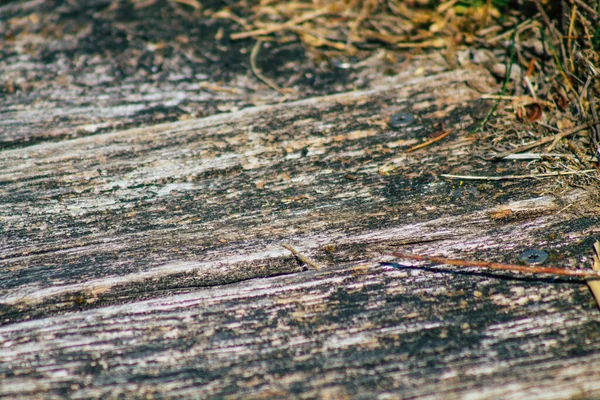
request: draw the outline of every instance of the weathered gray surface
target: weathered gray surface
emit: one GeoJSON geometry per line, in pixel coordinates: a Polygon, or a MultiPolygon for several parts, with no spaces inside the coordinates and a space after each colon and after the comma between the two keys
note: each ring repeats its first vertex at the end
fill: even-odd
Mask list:
{"type": "MultiPolygon", "coordinates": [[[[542,248],[551,254],[548,264],[574,266],[588,258],[599,231],[595,191],[576,189],[557,191],[552,180],[464,182],[442,179],[441,173],[499,175],[529,173],[528,161],[492,164],[476,156],[490,150],[487,140],[468,131],[481,113],[474,105],[480,94],[471,88],[492,87],[489,75],[478,68],[448,72],[430,59],[405,65],[401,74],[384,79],[371,67],[371,89],[256,108],[243,91],[227,101],[246,110],[151,126],[143,111],[166,107],[170,90],[193,99],[199,88],[184,90],[193,77],[172,86],[157,78],[157,103],[142,101],[140,114],[106,114],[132,105],[144,74],[114,81],[107,104],[76,110],[80,101],[93,102],[105,88],[102,83],[74,95],[51,84],[4,95],[0,133],[5,147],[0,158],[0,396],[32,398],[198,397],[363,398],[600,398],[600,314],[584,283],[574,280],[537,279],[432,266],[399,269],[386,254],[399,248],[417,253],[514,262],[525,248],[542,248]],[[288,242],[326,267],[320,271],[306,270],[281,245],[288,242]],[[47,100],[55,95],[70,116],[82,112],[80,120],[68,117],[52,131],[53,107],[47,100]],[[416,115],[416,123],[401,129],[389,129],[385,120],[398,111],[416,115]],[[415,153],[405,150],[440,132],[439,122],[454,132],[443,140],[415,153]],[[104,132],[125,118],[137,128],[104,132]],[[38,114],[31,105],[30,98],[40,98],[38,114]],[[96,130],[89,123],[110,123],[96,130]]],[[[17,84],[22,41],[33,40],[29,34],[15,36],[8,66],[17,84]]],[[[41,73],[42,57],[31,62],[39,82],[47,82],[60,60],[41,73]]],[[[78,50],[93,19],[80,23],[81,35],[63,40],[78,50]]],[[[278,97],[253,80],[265,95],[255,103],[276,102],[278,97]]],[[[145,44],[134,41],[122,61],[145,44]]],[[[38,1],[21,7],[37,14],[38,1]]],[[[107,54],[87,69],[113,60],[107,54]]],[[[236,75],[228,83],[243,81],[236,75]]]]}
{"type": "Polygon", "coordinates": [[[376,90],[240,111],[236,113],[4,151],[1,171],[2,263],[1,391],[4,395],[88,397],[162,395],[207,396],[235,395],[297,397],[383,396],[480,397],[549,397],[548,387],[558,399],[571,396],[594,397],[600,394],[600,378],[593,364],[598,359],[599,315],[584,283],[510,279],[497,275],[393,269],[384,254],[406,243],[416,252],[515,261],[522,248],[543,247],[551,252],[554,262],[574,263],[564,256],[597,231],[597,219],[572,214],[591,199],[585,191],[539,197],[549,181],[529,181],[479,186],[442,180],[427,172],[475,173],[490,166],[467,157],[467,146],[474,138],[464,128],[470,99],[477,97],[463,82],[477,77],[471,72],[458,72],[418,79],[387,91],[376,90]],[[441,109],[453,110],[444,118],[456,132],[445,142],[414,154],[401,151],[430,129],[427,115],[441,109]],[[321,272],[304,271],[280,244],[288,242],[329,267],[321,272]],[[420,115],[416,124],[395,132],[377,122],[401,109],[420,115]],[[510,218],[499,218],[494,211],[505,207],[514,211],[510,218]],[[430,97],[437,86],[449,95],[443,99],[430,97]],[[294,275],[265,279],[260,277],[284,273],[294,275]]]}
{"type": "MultiPolygon", "coordinates": [[[[230,20],[214,18],[206,14],[207,10],[217,11],[226,6],[225,2],[203,1],[203,10],[195,10],[175,1],[51,0],[10,1],[0,7],[0,148],[12,148],[39,142],[85,136],[132,126],[208,116],[221,112],[278,102],[282,96],[254,77],[250,69],[249,56],[255,41],[229,41],[229,34],[242,28],[230,20]]],[[[363,77],[348,79],[348,71],[318,69],[305,57],[301,48],[276,49],[262,48],[257,61],[258,67],[269,77],[289,90],[287,97],[292,100],[365,87],[370,78],[363,77]]],[[[440,69],[436,64],[427,68],[440,69]]]]}
{"type": "Polygon", "coordinates": [[[123,2],[120,7],[111,7],[111,0],[97,0],[66,2],[58,0],[44,1],[32,0],[0,6],[0,33],[4,39],[0,47],[1,97],[3,93],[0,127],[0,145],[12,147],[35,142],[88,135],[142,123],[153,123],[185,117],[210,115],[222,110],[273,101],[276,93],[259,89],[246,73],[227,74],[228,68],[217,68],[225,62],[240,63],[248,57],[239,53],[240,45],[224,54],[215,48],[213,36],[217,28],[225,26],[223,22],[183,11],[173,1],[158,10],[135,7],[133,2],[123,2]],[[175,40],[178,36],[190,43],[175,40]]]}
{"type": "Polygon", "coordinates": [[[400,271],[378,267],[365,268],[339,265],[321,272],[304,272],[287,276],[254,280],[195,291],[191,293],[10,325],[0,328],[2,343],[2,393],[7,397],[15,395],[84,398],[142,397],[147,396],[297,398],[409,398],[597,398],[600,390],[598,371],[598,312],[587,307],[586,288],[579,285],[546,284],[418,271],[400,271]]]}
{"type": "MultiPolygon", "coordinates": [[[[63,294],[68,296],[98,286],[105,289],[142,284],[159,289],[215,284],[297,270],[297,265],[278,261],[287,251],[280,247],[282,239],[329,244],[358,232],[431,219],[451,209],[455,214],[493,203],[475,189],[462,195],[462,205],[445,204],[439,199],[452,195],[451,183],[436,183],[423,169],[423,160],[441,165],[447,163],[448,154],[464,154],[462,146],[472,140],[464,130],[456,135],[456,145],[444,156],[427,152],[412,156],[398,150],[429,130],[425,116],[411,127],[396,132],[386,128],[382,121],[391,113],[405,109],[421,109],[423,117],[438,108],[422,88],[440,84],[453,94],[441,108],[453,106],[458,130],[467,118],[461,100],[475,95],[463,82],[471,73],[453,73],[422,79],[388,91],[359,92],[325,98],[245,110],[232,114],[33,146],[23,149],[5,151],[2,173],[3,195],[1,208],[6,230],[4,259],[13,266],[5,274],[5,305],[16,308],[7,321],[24,318],[23,306],[40,311],[39,303],[63,294]]],[[[54,308],[62,306],[54,300],[47,306],[54,308]]],[[[446,169],[460,173],[461,166],[446,169]]]]}

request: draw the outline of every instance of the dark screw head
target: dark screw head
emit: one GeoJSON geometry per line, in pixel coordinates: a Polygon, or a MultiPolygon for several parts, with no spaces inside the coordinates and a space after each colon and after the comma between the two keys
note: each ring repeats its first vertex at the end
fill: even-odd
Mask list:
{"type": "Polygon", "coordinates": [[[522,262],[528,264],[540,264],[546,261],[548,257],[548,253],[542,250],[535,249],[531,249],[525,251],[520,254],[519,259],[522,262]]]}
{"type": "Polygon", "coordinates": [[[415,119],[413,115],[408,113],[396,113],[398,114],[394,114],[390,117],[390,121],[389,123],[390,127],[394,128],[398,128],[405,127],[411,125],[414,121],[415,119]]]}

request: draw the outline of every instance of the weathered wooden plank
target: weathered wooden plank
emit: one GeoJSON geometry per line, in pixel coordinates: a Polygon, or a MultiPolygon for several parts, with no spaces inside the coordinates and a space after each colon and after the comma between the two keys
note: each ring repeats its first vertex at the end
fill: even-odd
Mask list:
{"type": "Polygon", "coordinates": [[[213,38],[219,29],[230,29],[230,22],[183,11],[173,1],[151,7],[137,7],[131,2],[115,3],[109,0],[90,0],[74,2],[33,0],[0,5],[0,69],[2,76],[0,87],[0,147],[20,147],[43,141],[51,141],[112,131],[130,126],[212,115],[216,113],[276,101],[279,96],[252,78],[248,65],[247,49],[252,43],[238,42],[222,46],[213,38]]]}
{"type": "Polygon", "coordinates": [[[190,396],[371,396],[478,397],[545,396],[550,385],[558,396],[596,396],[598,375],[582,366],[597,361],[599,316],[585,286],[579,282],[503,278],[497,275],[419,270],[397,270],[381,265],[387,252],[409,242],[413,251],[514,261],[523,248],[540,246],[550,251],[555,262],[575,263],[568,257],[597,232],[597,218],[576,214],[590,198],[587,192],[538,196],[550,187],[546,181],[463,185],[438,179],[438,173],[489,173],[492,166],[467,157],[475,149],[472,135],[464,127],[470,105],[462,100],[477,97],[463,82],[474,74],[460,71],[412,81],[389,90],[373,90],[241,111],[237,113],[3,151],[1,216],[3,225],[1,363],[2,395],[91,397],[142,396],[150,393],[190,396]],[[456,133],[440,146],[414,153],[401,151],[432,130],[430,117],[444,108],[453,110],[443,118],[456,133]],[[302,271],[281,245],[285,240],[329,267],[325,270],[265,280],[248,278],[302,271]],[[378,123],[398,110],[417,114],[417,124],[397,131],[378,123]],[[439,100],[427,94],[431,87],[443,87],[448,96],[439,100]],[[512,209],[510,217],[498,217],[501,207],[512,209]],[[88,308],[92,310],[51,316],[88,308]]]}
{"type": "MultiPolygon", "coordinates": [[[[45,1],[31,0],[0,5],[0,67],[2,79],[0,83],[0,148],[15,148],[42,142],[87,136],[132,127],[182,119],[197,118],[281,101],[282,97],[256,78],[250,69],[250,54],[255,41],[229,41],[227,33],[241,29],[239,24],[227,19],[214,18],[208,10],[218,11],[226,6],[226,2],[203,2],[203,10],[195,10],[181,3],[161,0],[143,3],[129,1],[95,0],[75,1],[53,0],[45,1]]],[[[287,99],[294,100],[370,87],[373,80],[382,80],[381,69],[400,72],[400,77],[411,73],[411,68],[389,65],[376,65],[356,71],[331,68],[317,68],[305,55],[301,45],[286,50],[264,47],[257,60],[257,65],[269,77],[288,90],[287,99]]],[[[428,65],[422,72],[438,72],[444,69],[438,62],[428,65]]]]}
{"type": "Polygon", "coordinates": [[[600,398],[597,369],[600,315],[584,283],[574,280],[537,279],[428,266],[401,268],[386,254],[399,248],[421,253],[514,262],[525,248],[542,248],[550,253],[549,263],[574,267],[588,255],[599,231],[593,191],[557,189],[553,181],[460,182],[441,178],[441,173],[491,175],[529,173],[526,161],[493,164],[476,157],[490,150],[487,140],[467,129],[485,114],[474,103],[480,94],[472,89],[495,85],[482,69],[446,71],[443,61],[415,60],[392,77],[383,77],[383,69],[399,67],[373,63],[321,88],[301,79],[310,68],[300,64],[268,71],[283,85],[297,88],[289,100],[363,87],[367,89],[274,105],[279,99],[240,65],[242,72],[221,67],[225,60],[246,60],[251,42],[215,46],[216,29],[231,26],[199,14],[187,16],[171,1],[161,14],[152,7],[135,9],[124,24],[110,1],[94,0],[85,4],[35,1],[0,5],[0,34],[8,39],[0,45],[0,68],[7,72],[0,117],[0,398],[212,397],[385,398],[600,398]],[[281,245],[287,242],[327,267],[320,271],[307,271],[281,245]],[[405,151],[441,131],[441,121],[453,134],[422,151],[405,151]],[[401,111],[416,117],[414,124],[390,129],[388,117],[401,111]],[[177,119],[187,120],[152,126],[146,123],[177,119]]]}
{"type": "Polygon", "coordinates": [[[600,394],[600,372],[592,366],[599,362],[598,311],[588,305],[588,292],[584,285],[505,279],[492,276],[417,270],[400,270],[374,265],[351,264],[335,266],[319,272],[307,271],[287,276],[252,280],[154,300],[102,308],[0,327],[2,352],[0,392],[5,396],[60,398],[170,397],[381,398],[597,398],[600,394]]]}
{"type": "MultiPolygon", "coordinates": [[[[468,107],[464,100],[478,96],[463,83],[474,78],[472,71],[462,71],[421,78],[389,90],[373,90],[244,110],[231,114],[125,131],[5,151],[0,180],[3,185],[1,211],[4,226],[2,285],[3,323],[55,311],[149,295],[150,292],[200,285],[210,285],[299,270],[297,265],[282,260],[281,240],[303,241],[324,246],[359,234],[401,226],[401,232],[414,231],[406,226],[452,214],[467,218],[457,224],[465,224],[473,218],[472,212],[501,204],[509,199],[531,198],[531,194],[520,189],[541,190],[543,184],[520,183],[496,186],[463,185],[461,189],[430,174],[434,171],[461,173],[475,167],[464,163],[467,156],[464,146],[476,139],[465,129],[468,107]],[[453,109],[444,119],[457,133],[441,152],[426,151],[410,154],[401,151],[431,130],[432,114],[440,116],[443,109],[453,109]],[[390,130],[382,121],[392,113],[406,109],[418,116],[418,122],[402,130],[390,130]],[[443,86],[447,97],[433,99],[427,90],[443,86]]],[[[489,237],[502,223],[489,216],[469,229],[470,236],[489,237]]],[[[552,213],[559,206],[540,204],[540,214],[552,213]]],[[[418,231],[397,240],[420,239],[418,231]]],[[[533,239],[522,236],[520,246],[531,244],[533,239]]],[[[562,216],[550,223],[562,223],[562,216]]]]}

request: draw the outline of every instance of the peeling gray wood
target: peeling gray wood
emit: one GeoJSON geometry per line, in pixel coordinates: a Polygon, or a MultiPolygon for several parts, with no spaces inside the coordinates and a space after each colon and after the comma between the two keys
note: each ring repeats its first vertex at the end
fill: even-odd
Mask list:
{"type": "MultiPolygon", "coordinates": [[[[213,43],[215,32],[194,31],[195,27],[231,28],[197,15],[185,16],[172,1],[164,16],[151,7],[135,9],[124,24],[109,1],[67,2],[11,2],[0,7],[1,68],[6,71],[0,113],[0,398],[272,397],[277,398],[600,398],[598,308],[583,281],[475,271],[393,259],[386,254],[399,250],[450,257],[516,262],[523,249],[538,248],[550,252],[548,264],[575,267],[589,258],[600,230],[596,193],[574,188],[558,190],[554,179],[495,182],[463,182],[441,178],[442,174],[501,175],[530,173],[526,161],[493,164],[479,158],[490,150],[489,139],[469,131],[482,115],[474,88],[494,86],[494,80],[481,68],[446,72],[442,57],[414,60],[390,77],[381,76],[389,67],[375,57],[346,77],[319,89],[299,80],[308,66],[296,62],[292,76],[284,70],[265,71],[282,86],[297,88],[286,103],[245,71],[197,77],[241,53],[250,43],[232,44],[218,57],[213,43]],[[307,271],[281,244],[289,243],[327,268],[307,271]],[[396,112],[409,112],[417,118],[408,128],[392,129],[385,122],[396,112]],[[453,131],[449,137],[420,151],[407,150],[441,132],[440,122],[453,131]],[[171,40],[183,32],[190,35],[190,47],[171,40]],[[79,12],[75,25],[63,16],[79,12]],[[40,33],[43,28],[53,32],[52,41],[40,33]],[[183,121],[148,125],[179,118],[183,121]]],[[[268,67],[268,50],[258,64],[268,67]]]]}
{"type": "Polygon", "coordinates": [[[521,250],[537,246],[550,251],[552,261],[573,265],[580,259],[573,250],[597,233],[597,219],[581,214],[581,205],[591,202],[591,194],[577,190],[561,195],[549,194],[550,180],[473,184],[439,179],[441,173],[490,173],[491,165],[469,156],[479,145],[468,129],[470,100],[479,96],[465,85],[466,79],[476,79],[471,70],[415,79],[388,90],[378,89],[243,110],[235,113],[32,146],[2,152],[0,215],[3,227],[1,262],[0,393],[8,397],[141,397],[154,393],[171,396],[363,397],[488,398],[548,398],[549,386],[556,398],[600,395],[599,374],[589,366],[598,361],[598,313],[585,285],[581,281],[525,278],[435,267],[400,269],[386,254],[399,247],[419,253],[515,262],[521,250]],[[433,130],[434,114],[456,132],[446,141],[414,154],[403,151],[433,130]],[[305,271],[281,245],[285,241],[328,267],[325,271],[305,271]],[[394,131],[381,122],[399,110],[415,113],[418,122],[404,130],[394,131]],[[439,99],[428,93],[443,86],[447,96],[439,99]]]}
{"type": "Polygon", "coordinates": [[[581,285],[521,281],[417,270],[397,270],[385,267],[344,264],[317,272],[307,271],[287,276],[252,280],[159,299],[97,309],[0,327],[2,390],[4,396],[89,398],[142,397],[146,396],[312,398],[318,397],[387,398],[416,397],[425,398],[596,398],[600,392],[599,371],[591,366],[599,362],[597,311],[586,306],[587,289],[581,285]]]}
{"type": "MultiPolygon", "coordinates": [[[[196,11],[180,3],[171,1],[138,3],[130,1],[95,0],[75,1],[52,0],[44,1],[32,0],[0,5],[0,119],[0,148],[15,148],[37,143],[92,135],[137,126],[181,119],[198,118],[249,107],[278,103],[283,97],[253,76],[248,62],[254,41],[229,41],[228,34],[241,28],[231,20],[215,18],[205,13],[208,9],[219,10],[225,5],[218,2],[204,2],[202,10],[196,11]],[[220,29],[226,39],[216,40],[220,29]]],[[[373,80],[382,80],[381,65],[358,71],[318,68],[305,56],[301,46],[281,52],[271,47],[262,50],[256,62],[265,74],[289,91],[286,99],[293,100],[370,87],[373,80]]],[[[410,76],[411,68],[386,65],[386,69],[410,76]]],[[[437,64],[429,64],[424,72],[430,73],[444,69],[437,64]]]]}
{"type": "MultiPolygon", "coordinates": [[[[457,160],[467,155],[463,146],[474,138],[465,130],[469,99],[478,96],[463,83],[474,75],[465,70],[418,79],[392,89],[352,93],[239,111],[231,114],[131,130],[5,151],[0,181],[4,187],[0,210],[5,228],[3,262],[7,264],[2,291],[8,321],[46,309],[38,303],[59,297],[46,306],[58,310],[73,307],[71,293],[82,293],[84,305],[94,301],[94,297],[122,299],[123,289],[135,298],[140,293],[131,289],[143,284],[144,292],[202,285],[210,285],[299,270],[295,263],[283,260],[282,240],[317,242],[322,246],[368,231],[431,220],[449,213],[470,216],[473,210],[500,203],[492,198],[530,197],[528,193],[481,193],[473,185],[457,195],[454,182],[443,181],[426,174],[425,165],[446,165],[445,172],[472,169],[457,160]],[[429,151],[411,155],[400,150],[416,142],[431,129],[427,115],[441,109],[452,109],[445,119],[456,122],[448,127],[456,130],[455,140],[441,153],[429,151]],[[392,113],[403,110],[418,114],[418,123],[400,131],[391,131],[382,121],[392,113]],[[422,88],[430,89],[444,86],[448,97],[434,100],[422,88]],[[101,282],[92,284],[94,296],[88,296],[90,282],[101,282]],[[454,197],[460,200],[453,204],[444,200],[454,197]]],[[[499,230],[498,223],[487,217],[488,229],[499,230]]],[[[477,224],[471,235],[482,235],[485,231],[477,224]]],[[[523,236],[521,246],[533,240],[523,236]]]]}
{"type": "Polygon", "coordinates": [[[127,9],[128,2],[117,4],[109,0],[96,0],[73,2],[54,0],[42,2],[36,0],[0,5],[0,33],[4,39],[0,44],[0,69],[3,73],[0,88],[0,146],[17,147],[42,141],[52,141],[120,129],[127,126],[209,115],[224,111],[276,101],[278,96],[260,87],[243,64],[236,73],[222,67],[225,61],[240,64],[248,60],[240,51],[249,43],[231,44],[225,54],[215,48],[214,35],[219,27],[227,27],[226,22],[184,12],[168,4],[159,12],[147,7],[127,9]],[[189,44],[174,41],[176,36],[187,37],[189,44]],[[119,15],[122,11],[128,14],[124,21],[119,15]]]}

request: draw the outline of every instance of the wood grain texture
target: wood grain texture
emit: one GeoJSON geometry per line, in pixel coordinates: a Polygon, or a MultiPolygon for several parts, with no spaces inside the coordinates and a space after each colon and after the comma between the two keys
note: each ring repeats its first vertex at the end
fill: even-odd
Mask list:
{"type": "MultiPolygon", "coordinates": [[[[222,61],[252,45],[244,42],[219,59],[214,46],[201,51],[171,40],[185,30],[193,40],[215,36],[222,23],[180,14],[177,2],[168,2],[164,17],[152,6],[135,9],[126,22],[119,20],[119,4],[101,0],[82,2],[11,2],[0,6],[0,33],[9,39],[0,46],[0,67],[6,70],[0,117],[0,398],[383,398],[506,398],[599,398],[600,315],[584,281],[465,270],[395,259],[387,255],[396,249],[440,256],[515,263],[523,250],[537,248],[550,253],[549,264],[573,268],[590,259],[599,228],[597,192],[575,188],[557,190],[556,179],[470,182],[443,178],[441,174],[470,175],[529,174],[527,161],[491,163],[484,160],[493,138],[470,131],[481,116],[478,88],[494,85],[487,71],[475,68],[447,71],[440,56],[412,60],[390,78],[376,59],[359,72],[318,89],[299,81],[287,104],[246,72],[228,70],[222,61]],[[325,268],[310,271],[281,246],[286,242],[325,268]],[[390,128],[389,117],[404,112],[416,117],[409,126],[390,128]],[[405,151],[449,129],[452,134],[416,152],[405,151]],[[198,77],[198,73],[223,66],[222,76],[198,77]],[[216,90],[214,85],[239,88],[237,92],[216,90]]],[[[282,86],[305,74],[300,65],[298,76],[268,71],[282,86]]]]}
{"type": "MultiPolygon", "coordinates": [[[[414,199],[423,193],[404,183],[400,168],[410,169],[405,173],[422,174],[420,155],[410,157],[389,146],[414,141],[417,133],[427,131],[426,121],[402,132],[387,130],[375,124],[387,116],[381,110],[430,105],[430,98],[417,99],[424,82],[456,86],[455,105],[470,93],[457,73],[449,73],[386,91],[360,92],[281,105],[243,110],[237,113],[125,131],[5,151],[0,181],[3,185],[1,212],[5,229],[3,262],[11,265],[5,271],[4,304],[12,306],[32,304],[63,294],[78,292],[87,287],[104,296],[114,286],[155,282],[156,289],[215,284],[297,270],[298,266],[276,262],[284,252],[280,240],[320,235],[333,240],[367,228],[374,223],[385,224],[398,219],[419,221],[419,214],[434,216],[433,210],[414,210],[414,199]],[[382,176],[380,168],[398,172],[382,176]]],[[[448,189],[432,190],[433,197],[448,196],[448,189]]],[[[423,178],[420,187],[429,186],[431,178],[423,178]]],[[[456,116],[457,130],[465,123],[456,116]]],[[[459,146],[465,139],[457,135],[459,146]]]]}
{"type": "MultiPolygon", "coordinates": [[[[490,186],[491,197],[472,186],[456,189],[453,182],[439,181],[422,167],[428,164],[447,170],[472,169],[458,161],[473,138],[465,129],[466,98],[476,95],[463,84],[473,73],[462,71],[422,78],[387,91],[376,90],[312,99],[299,102],[244,110],[236,113],[28,147],[5,152],[0,180],[3,184],[1,213],[5,230],[3,258],[4,270],[2,294],[6,322],[47,309],[70,308],[115,298],[147,296],[149,292],[203,285],[211,285],[299,270],[296,264],[283,261],[282,240],[328,245],[364,232],[402,226],[399,232],[410,232],[409,225],[441,217],[448,213],[472,219],[472,212],[518,197],[530,197],[529,193],[518,193],[519,183],[509,195],[490,186]],[[441,152],[428,151],[410,156],[399,149],[411,144],[431,128],[425,115],[447,107],[454,110],[446,118],[457,132],[454,141],[441,152]],[[391,130],[380,123],[392,112],[418,109],[424,117],[415,125],[400,131],[391,130]],[[431,90],[437,85],[445,87],[447,98],[433,101],[423,89],[431,90]]],[[[548,198],[533,206],[544,214],[558,209],[548,198]]],[[[468,227],[472,236],[484,235],[481,221],[468,227]]],[[[422,239],[418,232],[399,236],[396,241],[422,239]]],[[[449,223],[444,230],[456,239],[465,240],[449,223]]],[[[487,229],[499,231],[498,222],[486,216],[487,229]]],[[[521,247],[533,239],[521,238],[521,247]]]]}
{"type": "Polygon", "coordinates": [[[52,141],[100,133],[131,126],[175,120],[183,116],[200,117],[234,109],[276,101],[278,95],[259,86],[245,65],[248,57],[240,52],[249,43],[229,43],[227,52],[216,50],[214,36],[219,28],[228,28],[225,21],[189,14],[166,1],[162,8],[133,7],[131,2],[115,3],[109,0],[64,1],[60,0],[39,1],[33,0],[0,5],[0,33],[4,39],[0,45],[0,68],[3,74],[0,90],[2,103],[0,125],[0,147],[18,147],[43,141],[52,141]]]}
{"type": "Polygon", "coordinates": [[[598,311],[586,306],[587,288],[578,284],[547,283],[418,270],[396,270],[388,267],[340,264],[322,272],[307,271],[288,276],[252,280],[160,299],[107,307],[0,327],[2,394],[7,397],[86,398],[147,397],[356,398],[596,398],[600,392],[600,376],[594,365],[599,362],[598,311]]]}
{"type": "Polygon", "coordinates": [[[394,269],[397,261],[384,255],[399,246],[418,252],[514,261],[524,248],[543,246],[558,260],[569,263],[569,250],[597,231],[596,219],[567,212],[588,201],[590,194],[579,190],[560,196],[531,196],[544,191],[548,181],[496,183],[476,186],[438,179],[427,166],[442,172],[472,172],[490,167],[465,156],[475,143],[465,126],[471,92],[463,82],[473,74],[459,71],[418,79],[387,90],[379,89],[244,110],[235,113],[4,151],[1,172],[2,264],[1,393],[5,396],[142,397],[153,393],[166,396],[333,397],[469,397],[478,398],[547,397],[550,385],[557,398],[599,395],[598,373],[583,367],[597,361],[599,317],[584,283],[431,269],[394,269]],[[400,151],[433,129],[426,114],[451,108],[445,119],[457,133],[442,146],[410,154],[400,151]],[[284,241],[329,267],[323,272],[304,271],[281,245],[284,241]],[[395,132],[379,122],[396,111],[410,111],[419,117],[416,125],[395,132]],[[444,101],[426,94],[444,86],[444,101]],[[259,278],[293,272],[290,277],[259,278]],[[511,216],[498,218],[508,208],[511,216]]]}
{"type": "MultiPolygon", "coordinates": [[[[283,97],[253,76],[250,67],[249,57],[254,41],[228,41],[228,33],[241,28],[231,20],[212,17],[207,11],[211,8],[215,12],[227,5],[224,1],[204,2],[202,11],[192,10],[181,3],[163,0],[143,3],[132,1],[115,2],[111,0],[29,0],[11,1],[0,5],[0,70],[0,148],[15,148],[42,142],[51,142],[181,119],[198,118],[241,109],[280,102],[283,97]]],[[[397,67],[368,63],[361,68],[344,70],[318,67],[306,57],[301,46],[284,49],[263,46],[256,62],[263,74],[289,90],[286,99],[294,100],[373,87],[373,81],[386,80],[381,72],[382,68],[395,71],[393,75],[410,76],[414,66],[397,67]]],[[[437,63],[429,63],[423,71],[427,74],[445,69],[440,58],[437,63]]]]}

